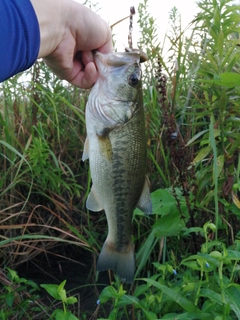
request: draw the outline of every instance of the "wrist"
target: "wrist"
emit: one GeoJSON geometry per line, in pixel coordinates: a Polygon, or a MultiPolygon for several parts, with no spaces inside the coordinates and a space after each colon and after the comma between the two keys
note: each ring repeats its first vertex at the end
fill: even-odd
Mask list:
{"type": "Polygon", "coordinates": [[[30,0],[33,6],[37,16],[40,30],[40,50],[39,48],[38,58],[46,57],[52,53],[56,48],[61,41],[64,35],[69,9],[69,5],[71,1],[65,0],[30,0]]]}

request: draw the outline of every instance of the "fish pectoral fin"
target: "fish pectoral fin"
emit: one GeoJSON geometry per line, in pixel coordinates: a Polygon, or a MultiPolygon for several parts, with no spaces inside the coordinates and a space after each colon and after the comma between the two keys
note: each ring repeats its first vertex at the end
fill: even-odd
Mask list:
{"type": "Polygon", "coordinates": [[[82,161],[84,161],[88,159],[89,157],[89,141],[88,137],[87,137],[84,144],[84,148],[82,156],[82,161]]]}
{"type": "Polygon", "coordinates": [[[86,204],[87,209],[93,211],[93,212],[97,212],[103,210],[103,207],[98,198],[94,189],[94,186],[92,186],[92,188],[89,194],[87,199],[86,204]]]}
{"type": "Polygon", "coordinates": [[[149,185],[150,185],[148,177],[146,176],[144,185],[142,193],[140,198],[136,206],[136,207],[140,209],[143,213],[148,215],[152,213],[152,204],[150,194],[149,185]]]}
{"type": "Polygon", "coordinates": [[[108,135],[104,136],[102,136],[98,135],[98,140],[100,148],[100,151],[103,157],[110,161],[112,158],[113,151],[112,149],[112,145],[110,139],[108,135]]]}

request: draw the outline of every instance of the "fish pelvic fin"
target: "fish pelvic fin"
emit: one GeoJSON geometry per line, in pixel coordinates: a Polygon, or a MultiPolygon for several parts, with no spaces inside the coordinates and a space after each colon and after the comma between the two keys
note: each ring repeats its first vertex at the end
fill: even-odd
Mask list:
{"type": "Polygon", "coordinates": [[[106,240],[100,253],[97,264],[97,271],[113,270],[119,277],[122,281],[128,283],[132,283],[134,279],[135,269],[135,265],[134,250],[132,242],[131,242],[120,250],[117,250],[116,246],[108,243],[106,240]]]}
{"type": "Polygon", "coordinates": [[[136,207],[140,209],[143,213],[148,215],[152,213],[152,203],[150,193],[150,188],[149,190],[150,183],[148,177],[146,176],[144,185],[142,193],[140,198],[136,206],[136,207]]]}

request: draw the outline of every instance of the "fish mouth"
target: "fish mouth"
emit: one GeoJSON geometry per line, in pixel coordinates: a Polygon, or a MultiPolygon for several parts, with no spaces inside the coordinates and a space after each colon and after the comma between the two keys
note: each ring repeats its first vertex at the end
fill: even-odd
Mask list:
{"type": "Polygon", "coordinates": [[[139,49],[127,48],[125,48],[125,52],[137,52],[140,56],[140,63],[143,63],[147,61],[148,60],[148,56],[147,53],[146,53],[143,51],[139,49]]]}
{"type": "Polygon", "coordinates": [[[140,51],[136,51],[132,52],[116,52],[107,54],[103,54],[99,52],[96,52],[95,55],[95,59],[98,66],[98,60],[102,63],[109,66],[115,66],[117,67],[126,65],[130,63],[135,63],[140,64],[140,51]]]}

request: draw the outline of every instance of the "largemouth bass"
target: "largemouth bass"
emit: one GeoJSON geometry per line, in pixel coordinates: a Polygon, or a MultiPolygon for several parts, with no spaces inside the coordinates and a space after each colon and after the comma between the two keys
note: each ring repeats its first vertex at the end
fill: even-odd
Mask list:
{"type": "Polygon", "coordinates": [[[132,240],[132,218],[135,207],[140,208],[145,214],[150,214],[152,210],[148,180],[146,176],[146,147],[145,126],[142,91],[140,59],[140,52],[113,53],[104,55],[98,52],[95,56],[95,62],[98,68],[99,76],[97,81],[91,90],[86,108],[86,121],[87,133],[82,160],[89,158],[92,181],[92,187],[86,203],[88,209],[95,212],[105,210],[108,226],[108,235],[97,262],[97,270],[102,271],[110,269],[116,272],[119,277],[125,282],[131,283],[134,279],[135,267],[134,248],[132,240]]]}

